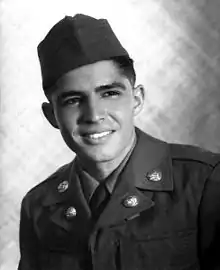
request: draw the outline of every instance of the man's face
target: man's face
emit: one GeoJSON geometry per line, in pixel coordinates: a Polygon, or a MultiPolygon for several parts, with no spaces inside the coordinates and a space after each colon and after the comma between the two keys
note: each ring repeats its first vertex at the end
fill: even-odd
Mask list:
{"type": "Polygon", "coordinates": [[[140,110],[142,101],[141,98],[140,87],[133,89],[129,79],[122,75],[116,64],[112,61],[102,61],[81,67],[69,72],[59,79],[56,85],[56,89],[52,95],[52,101],[55,119],[57,124],[66,143],[80,158],[92,160],[96,162],[104,162],[116,159],[126,154],[132,143],[135,135],[134,130],[134,117],[140,110]]]}

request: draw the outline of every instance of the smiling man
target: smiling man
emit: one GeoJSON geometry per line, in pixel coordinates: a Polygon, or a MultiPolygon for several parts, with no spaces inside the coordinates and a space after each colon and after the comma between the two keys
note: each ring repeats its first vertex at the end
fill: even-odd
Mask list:
{"type": "Polygon", "coordinates": [[[73,17],[67,16],[56,24],[38,46],[38,51],[41,67],[44,91],[48,101],[42,104],[44,115],[53,127],[59,129],[66,144],[77,155],[74,160],[60,168],[52,175],[28,192],[22,201],[20,227],[20,248],[21,256],[18,270],[118,270],[207,269],[211,270],[220,269],[220,261],[218,253],[220,247],[220,156],[196,147],[166,143],[148,135],[134,125],[135,116],[140,113],[144,102],[144,89],[142,85],[136,85],[133,63],[128,53],[122,46],[106,20],[93,18],[82,14],[78,14],[73,17]]]}
{"type": "MultiPolygon", "coordinates": [[[[143,102],[143,86],[133,87],[133,79],[127,76],[120,69],[120,58],[113,60],[108,60],[100,61],[77,68],[68,72],[59,79],[53,89],[53,93],[49,97],[51,103],[44,104],[43,108],[47,118],[53,126],[59,128],[67,145],[76,153],[80,161],[86,168],[89,173],[98,180],[103,180],[122,162],[134,143],[135,139],[135,134],[133,120],[134,116],[140,112],[143,102]]],[[[129,64],[133,63],[128,58],[129,64]]],[[[121,61],[125,61],[122,57],[121,61]]]]}

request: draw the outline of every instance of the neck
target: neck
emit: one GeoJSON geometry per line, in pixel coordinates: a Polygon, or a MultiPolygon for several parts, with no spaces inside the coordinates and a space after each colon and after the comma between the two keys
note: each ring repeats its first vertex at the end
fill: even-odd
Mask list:
{"type": "Polygon", "coordinates": [[[80,165],[83,169],[98,181],[100,182],[105,180],[114,170],[116,170],[121,163],[123,161],[133,148],[136,138],[135,131],[134,133],[131,141],[128,145],[118,157],[114,159],[102,162],[98,162],[91,160],[86,159],[78,158],[80,165]]]}

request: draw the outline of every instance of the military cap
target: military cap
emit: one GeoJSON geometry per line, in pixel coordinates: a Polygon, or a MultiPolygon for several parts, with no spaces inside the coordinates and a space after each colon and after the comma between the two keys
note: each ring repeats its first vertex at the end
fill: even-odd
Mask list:
{"type": "Polygon", "coordinates": [[[106,19],[98,19],[82,14],[78,14],[73,17],[66,16],[56,24],[53,26],[44,39],[38,46],[38,52],[41,68],[43,88],[45,92],[56,83],[57,80],[63,75],[69,71],[85,65],[94,63],[98,61],[112,59],[110,58],[121,56],[129,56],[114,33],[111,27],[106,19]]]}

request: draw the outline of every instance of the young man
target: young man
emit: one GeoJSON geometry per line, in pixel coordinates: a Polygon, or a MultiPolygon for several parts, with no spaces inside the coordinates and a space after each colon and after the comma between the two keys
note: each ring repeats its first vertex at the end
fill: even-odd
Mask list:
{"type": "Polygon", "coordinates": [[[131,59],[116,37],[107,21],[79,14],[73,17],[67,16],[53,27],[38,47],[38,51],[41,67],[44,91],[49,103],[43,103],[42,108],[45,116],[54,127],[59,129],[68,147],[76,154],[76,158],[69,164],[65,165],[43,182],[27,193],[22,202],[20,226],[20,249],[21,255],[19,270],[116,270],[209,269],[220,269],[220,259],[218,255],[220,248],[220,156],[192,146],[169,144],[153,138],[134,126],[134,118],[142,110],[144,99],[144,90],[142,85],[135,86],[135,73],[131,59]]]}

